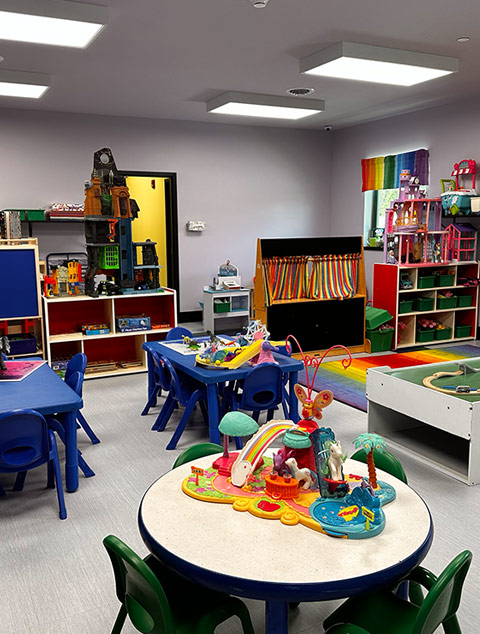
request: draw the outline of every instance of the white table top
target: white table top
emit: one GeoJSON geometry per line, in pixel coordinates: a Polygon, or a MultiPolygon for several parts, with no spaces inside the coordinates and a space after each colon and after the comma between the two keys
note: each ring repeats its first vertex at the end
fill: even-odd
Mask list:
{"type": "MultiPolygon", "coordinates": [[[[301,525],[287,526],[276,520],[259,519],[246,512],[235,511],[230,504],[208,503],[191,498],[181,491],[181,481],[191,473],[191,464],[207,468],[215,458],[208,456],[168,472],[153,484],[146,493],[139,510],[139,520],[142,533],[153,553],[151,542],[159,544],[163,553],[211,572],[246,580],[286,585],[325,584],[347,580],[382,573],[391,567],[398,567],[420,552],[419,561],[427,554],[432,533],[431,516],[424,502],[411,488],[387,473],[377,469],[378,479],[394,484],[397,494],[396,500],[383,507],[386,518],[386,527],[380,535],[366,539],[335,539],[301,525]]],[[[347,459],[343,472],[367,475],[367,465],[347,459]]]]}

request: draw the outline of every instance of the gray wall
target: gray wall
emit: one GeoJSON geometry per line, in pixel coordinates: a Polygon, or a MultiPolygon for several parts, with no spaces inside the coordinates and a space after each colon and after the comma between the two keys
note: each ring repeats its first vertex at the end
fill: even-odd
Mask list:
{"type": "MultiPolygon", "coordinates": [[[[390,118],[359,126],[339,130],[333,133],[331,235],[358,235],[363,233],[363,195],[361,191],[361,159],[425,148],[430,151],[430,182],[429,195],[434,196],[440,194],[440,178],[449,178],[455,162],[468,158],[473,158],[480,162],[479,140],[480,136],[480,122],[478,101],[472,100],[419,111],[415,113],[390,118]]],[[[367,286],[371,290],[373,263],[382,261],[383,254],[373,251],[365,253],[367,286]]]]}
{"type": "MultiPolygon", "coordinates": [[[[253,280],[257,237],[289,237],[330,234],[330,163],[332,135],[321,132],[251,126],[216,124],[4,110],[0,110],[0,208],[41,208],[53,202],[77,202],[83,200],[83,181],[91,175],[93,151],[105,146],[112,148],[118,169],[177,172],[178,178],[180,278],[181,282],[180,309],[186,311],[199,309],[203,285],[210,283],[219,265],[228,258],[239,267],[243,283],[251,287],[253,280]],[[190,219],[207,221],[204,234],[187,234],[184,223],[190,219]]],[[[57,224],[35,225],[35,231],[39,237],[41,253],[84,250],[82,226],[57,224]]]]}

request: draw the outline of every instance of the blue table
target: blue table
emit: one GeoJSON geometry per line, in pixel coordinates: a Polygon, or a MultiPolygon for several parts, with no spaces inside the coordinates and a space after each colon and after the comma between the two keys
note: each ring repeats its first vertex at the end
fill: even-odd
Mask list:
{"type": "Polygon", "coordinates": [[[82,398],[78,395],[45,363],[21,381],[12,382],[8,381],[0,381],[0,413],[17,409],[33,409],[45,416],[57,413],[65,413],[65,489],[70,492],[75,491],[78,487],[78,465],[76,411],[83,406],[82,398]]]}
{"type": "MultiPolygon", "coordinates": [[[[148,352],[154,351],[168,358],[174,366],[206,386],[210,442],[220,443],[218,395],[218,385],[230,381],[244,379],[252,366],[246,364],[236,369],[228,369],[220,370],[207,368],[203,366],[195,366],[195,354],[183,355],[162,342],[145,342],[142,347],[148,352]]],[[[289,379],[289,396],[288,407],[289,418],[295,422],[299,421],[298,408],[298,402],[293,389],[298,377],[298,372],[303,369],[303,362],[274,352],[274,357],[284,374],[288,374],[289,379]]],[[[153,371],[153,364],[148,354],[148,394],[150,394],[155,382],[153,371]]],[[[172,340],[167,343],[174,343],[172,340]]],[[[180,339],[177,343],[181,343],[180,339]]]]}

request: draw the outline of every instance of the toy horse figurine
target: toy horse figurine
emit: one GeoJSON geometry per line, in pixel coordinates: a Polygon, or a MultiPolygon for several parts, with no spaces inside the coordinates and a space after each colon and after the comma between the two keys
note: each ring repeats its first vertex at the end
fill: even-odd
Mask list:
{"type": "Polygon", "coordinates": [[[6,370],[6,366],[3,358],[3,354],[1,353],[9,354],[10,352],[10,347],[9,340],[7,336],[1,336],[0,339],[0,371],[4,371],[6,370]]]}
{"type": "Polygon", "coordinates": [[[303,482],[303,489],[307,490],[314,487],[316,483],[317,478],[314,472],[307,468],[299,468],[296,459],[292,457],[286,460],[286,464],[290,469],[294,478],[298,480],[299,484],[303,482]]]}
{"type": "Polygon", "coordinates": [[[339,441],[330,443],[329,450],[330,456],[328,460],[328,466],[330,471],[331,479],[338,481],[343,481],[342,465],[346,458],[346,457],[343,453],[341,445],[339,441]]]}

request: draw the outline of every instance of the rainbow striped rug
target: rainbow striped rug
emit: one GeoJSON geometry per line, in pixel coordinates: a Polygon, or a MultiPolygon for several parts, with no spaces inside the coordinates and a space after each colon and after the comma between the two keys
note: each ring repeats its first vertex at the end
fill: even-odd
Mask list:
{"type": "MultiPolygon", "coordinates": [[[[317,372],[313,388],[315,390],[327,389],[333,391],[334,399],[361,410],[367,411],[367,402],[365,394],[366,380],[366,372],[368,368],[385,366],[389,366],[393,369],[397,368],[456,360],[480,356],[480,348],[472,345],[461,345],[449,347],[412,349],[406,352],[381,355],[371,355],[354,358],[351,365],[345,370],[339,361],[323,362],[317,372]]],[[[306,386],[306,380],[305,371],[299,373],[299,384],[306,386]]],[[[313,376],[313,370],[308,368],[309,376],[313,376]]]]}

